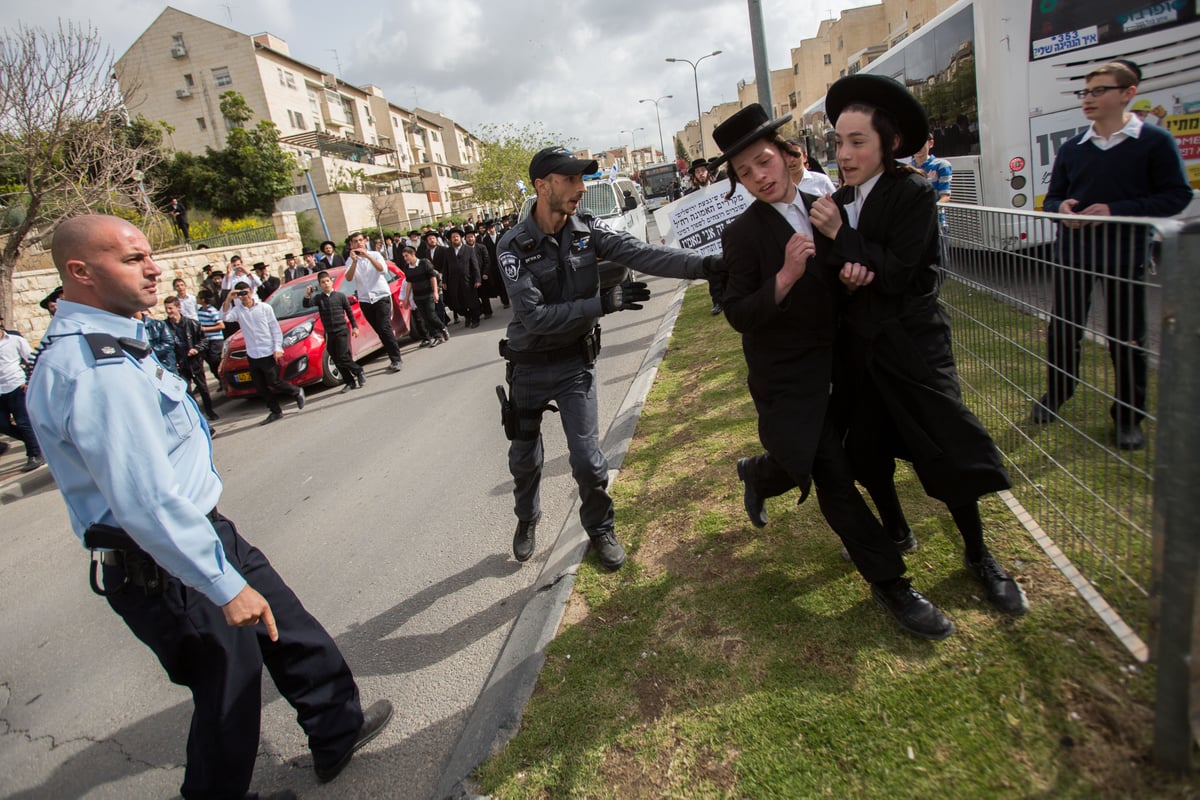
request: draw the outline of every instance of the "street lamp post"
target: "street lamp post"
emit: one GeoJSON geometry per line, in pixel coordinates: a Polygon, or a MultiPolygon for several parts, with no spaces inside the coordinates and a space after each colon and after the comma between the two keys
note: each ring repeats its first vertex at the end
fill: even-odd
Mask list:
{"type": "Polygon", "coordinates": [[[662,134],[661,121],[658,104],[661,100],[668,99],[672,99],[674,95],[668,95],[653,99],[641,99],[638,103],[653,102],[656,112],[656,118],[660,140],[660,150],[662,156],[666,161],[664,140],[662,134]]]}
{"type": "Polygon", "coordinates": [[[307,183],[320,220],[324,235],[326,240],[330,239],[329,229],[328,229],[311,176],[312,159],[311,155],[303,154],[299,160],[299,166],[305,174],[307,183]]]}
{"type": "Polygon", "coordinates": [[[697,69],[699,64],[705,59],[721,54],[722,50],[716,50],[711,53],[701,57],[694,62],[688,59],[672,58],[666,58],[665,60],[670,63],[686,63],[693,68],[697,110],[697,119],[701,151],[701,158],[706,158],[704,143],[702,123],[702,117],[698,84],[698,76],[697,69]]]}
{"type": "MultiPolygon", "coordinates": [[[[636,162],[636,132],[645,130],[644,126],[633,129],[623,129],[620,133],[630,133],[631,135],[632,149],[630,157],[631,161],[636,162]]],[[[634,165],[636,168],[636,163],[634,165]]]]}

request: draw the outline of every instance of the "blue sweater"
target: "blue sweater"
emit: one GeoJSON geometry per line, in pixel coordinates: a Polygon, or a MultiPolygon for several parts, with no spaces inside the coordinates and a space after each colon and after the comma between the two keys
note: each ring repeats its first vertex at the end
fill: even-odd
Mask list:
{"type": "MultiPolygon", "coordinates": [[[[1182,211],[1192,199],[1192,190],[1187,181],[1185,168],[1174,137],[1161,128],[1146,123],[1137,139],[1129,138],[1106,150],[1082,140],[1082,133],[1063,144],[1056,157],[1043,207],[1046,212],[1057,212],[1065,199],[1077,199],[1076,213],[1095,203],[1106,203],[1114,216],[1169,217],[1182,211]]],[[[1108,254],[1091,252],[1099,237],[1096,228],[1060,229],[1060,242],[1064,257],[1076,256],[1089,259],[1105,255],[1107,263],[1128,262],[1132,252],[1134,261],[1140,261],[1145,255],[1145,228],[1140,226],[1131,232],[1128,225],[1106,225],[1104,231],[1109,247],[1108,254]]]]}

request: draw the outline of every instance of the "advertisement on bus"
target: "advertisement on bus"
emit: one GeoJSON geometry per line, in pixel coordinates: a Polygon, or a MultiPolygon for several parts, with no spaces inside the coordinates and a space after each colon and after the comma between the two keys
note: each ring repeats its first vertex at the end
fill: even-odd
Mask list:
{"type": "MultiPolygon", "coordinates": [[[[1184,161],[1189,182],[1194,189],[1200,189],[1200,83],[1190,83],[1164,90],[1154,91],[1136,95],[1128,110],[1143,118],[1143,123],[1162,127],[1174,135],[1184,161]]],[[[1030,138],[1035,180],[1035,208],[1042,209],[1045,195],[1049,186],[1054,158],[1062,144],[1076,135],[1087,130],[1089,123],[1079,107],[1030,118],[1030,138]]]]}

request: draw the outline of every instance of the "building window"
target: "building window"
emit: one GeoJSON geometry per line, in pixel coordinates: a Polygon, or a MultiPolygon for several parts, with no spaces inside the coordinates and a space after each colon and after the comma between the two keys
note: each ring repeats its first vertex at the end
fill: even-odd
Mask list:
{"type": "Polygon", "coordinates": [[[399,125],[399,123],[397,117],[393,116],[392,115],[391,119],[393,127],[395,127],[399,125]]]}
{"type": "Polygon", "coordinates": [[[184,41],[182,33],[176,33],[172,35],[172,45],[178,47],[184,47],[184,41]]]}
{"type": "Polygon", "coordinates": [[[203,131],[207,130],[207,124],[205,118],[201,117],[195,119],[199,130],[203,131]]]}
{"type": "Polygon", "coordinates": [[[345,122],[353,124],[354,120],[354,113],[353,102],[350,98],[340,97],[345,122]]]}
{"type": "Polygon", "coordinates": [[[840,51],[844,48],[844,37],[839,36],[838,41],[837,49],[840,51]]]}
{"type": "Polygon", "coordinates": [[[430,131],[430,136],[433,142],[434,141],[439,141],[439,139],[438,134],[434,131],[430,131]]]}
{"type": "Polygon", "coordinates": [[[212,74],[214,82],[217,87],[221,87],[231,85],[233,81],[232,80],[229,69],[226,67],[212,68],[212,74]]]}
{"type": "Polygon", "coordinates": [[[192,74],[184,74],[185,85],[190,88],[195,86],[194,81],[192,74]]]}
{"type": "Polygon", "coordinates": [[[306,87],[309,103],[310,111],[315,121],[321,118],[321,113],[319,101],[317,93],[312,87],[306,87]]]}
{"type": "Polygon", "coordinates": [[[294,89],[296,88],[296,84],[294,74],[289,71],[284,71],[283,74],[284,81],[287,87],[294,89]]]}
{"type": "Polygon", "coordinates": [[[824,54],[823,61],[824,65],[831,65],[832,58],[830,54],[824,54]]]}
{"type": "Polygon", "coordinates": [[[305,130],[305,124],[303,114],[289,109],[288,114],[289,121],[292,127],[302,130],[305,130]]]}

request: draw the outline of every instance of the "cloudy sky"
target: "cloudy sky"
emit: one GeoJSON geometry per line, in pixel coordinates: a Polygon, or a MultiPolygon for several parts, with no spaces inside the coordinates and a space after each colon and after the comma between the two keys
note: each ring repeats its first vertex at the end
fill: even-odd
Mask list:
{"type": "MultiPolygon", "coordinates": [[[[175,0],[173,7],[248,34],[268,31],[288,41],[292,57],[330,71],[355,84],[376,83],[394,103],[440,111],[473,131],[485,123],[537,124],[595,150],[631,143],[626,129],[645,128],[636,133],[638,147],[659,141],[654,106],[639,99],[674,95],[659,104],[666,148],[672,152],[671,136],[697,114],[692,67],[664,62],[667,56],[694,60],[717,49],[724,52],[699,66],[699,90],[702,109],[737,98],[737,81],[754,79],[746,0],[584,0],[572,3],[543,0],[395,0],[388,2],[293,0],[175,0]]],[[[149,0],[5,0],[6,28],[16,22],[54,28],[60,19],[93,24],[118,58],[166,7],[149,0]]],[[[770,69],[790,66],[790,49],[815,33],[820,21],[845,8],[870,4],[870,0],[762,0],[770,69]]]]}

